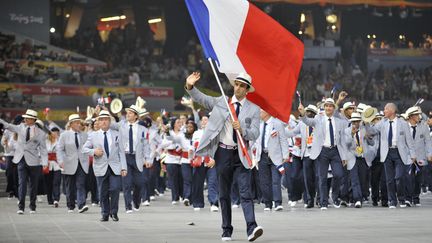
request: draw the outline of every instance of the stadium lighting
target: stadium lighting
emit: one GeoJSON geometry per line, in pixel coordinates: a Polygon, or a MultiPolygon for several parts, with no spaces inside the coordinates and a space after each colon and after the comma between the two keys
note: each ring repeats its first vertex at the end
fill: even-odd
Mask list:
{"type": "Polygon", "coordinates": [[[376,39],[376,35],[374,33],[372,37],[375,39],[376,39]]]}
{"type": "Polygon", "coordinates": [[[50,33],[55,33],[56,29],[53,27],[50,28],[50,33]]]}
{"type": "Polygon", "coordinates": [[[122,16],[116,16],[101,18],[100,21],[103,22],[107,22],[111,21],[122,20],[126,19],[126,16],[124,15],[120,15],[122,16]]]}
{"type": "Polygon", "coordinates": [[[328,15],[326,17],[326,21],[331,24],[335,24],[336,23],[338,18],[337,19],[337,15],[333,14],[328,15]]]}
{"type": "Polygon", "coordinates": [[[332,30],[336,30],[336,25],[333,25],[331,26],[332,30]]]}
{"type": "Polygon", "coordinates": [[[300,35],[304,34],[302,33],[304,32],[300,30],[298,33],[300,35]]]}
{"type": "Polygon", "coordinates": [[[369,40],[371,36],[369,35],[367,35],[367,37],[369,40]]]}
{"type": "Polygon", "coordinates": [[[70,17],[70,14],[66,14],[65,17],[68,18],[70,17]]]}
{"type": "Polygon", "coordinates": [[[148,20],[148,23],[151,24],[162,22],[162,19],[160,18],[156,18],[148,20]]]}
{"type": "Polygon", "coordinates": [[[306,17],[304,13],[301,13],[300,20],[301,23],[304,23],[306,21],[306,17]]]}

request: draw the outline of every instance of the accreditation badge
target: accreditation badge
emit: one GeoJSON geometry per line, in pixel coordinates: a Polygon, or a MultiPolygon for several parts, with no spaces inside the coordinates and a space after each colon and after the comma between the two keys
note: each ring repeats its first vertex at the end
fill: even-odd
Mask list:
{"type": "Polygon", "coordinates": [[[356,153],[359,155],[363,154],[363,148],[359,146],[357,146],[356,149],[356,153]]]}

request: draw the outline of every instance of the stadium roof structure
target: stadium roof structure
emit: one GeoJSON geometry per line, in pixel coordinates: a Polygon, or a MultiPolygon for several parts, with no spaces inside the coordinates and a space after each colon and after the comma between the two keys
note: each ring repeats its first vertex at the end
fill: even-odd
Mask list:
{"type": "Polygon", "coordinates": [[[432,2],[429,0],[254,0],[254,2],[271,3],[282,2],[303,5],[308,5],[315,4],[324,5],[328,4],[339,5],[369,5],[379,7],[404,7],[427,8],[432,8],[432,2]]]}

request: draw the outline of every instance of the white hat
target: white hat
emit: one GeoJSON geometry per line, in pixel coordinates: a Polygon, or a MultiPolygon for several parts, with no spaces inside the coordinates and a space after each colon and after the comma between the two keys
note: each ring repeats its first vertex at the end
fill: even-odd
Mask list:
{"type": "Polygon", "coordinates": [[[44,125],[43,121],[39,120],[41,119],[36,119],[36,123],[41,127],[44,127],[44,125]]]}
{"type": "Polygon", "coordinates": [[[125,108],[126,111],[130,111],[138,115],[139,115],[140,111],[140,108],[133,104],[133,106],[132,104],[129,108],[125,108]]]}
{"type": "Polygon", "coordinates": [[[357,112],[353,112],[351,115],[351,117],[350,121],[352,122],[357,121],[361,121],[362,119],[362,118],[361,114],[357,112]]]}
{"type": "Polygon", "coordinates": [[[361,115],[363,121],[369,123],[373,121],[376,117],[378,113],[378,110],[375,108],[370,106],[366,106],[366,107],[361,115]]]}
{"type": "Polygon", "coordinates": [[[346,109],[350,108],[354,108],[355,110],[356,106],[351,102],[345,102],[342,109],[345,111],[346,109]]]}
{"type": "Polygon", "coordinates": [[[139,116],[142,117],[148,115],[149,113],[145,108],[141,108],[143,109],[140,109],[139,116]]]}
{"type": "Polygon", "coordinates": [[[77,120],[81,120],[79,115],[77,114],[72,114],[68,117],[68,121],[71,122],[77,120]]]}
{"type": "Polygon", "coordinates": [[[230,80],[231,85],[234,86],[236,80],[237,81],[247,84],[249,87],[249,93],[254,92],[255,90],[255,89],[252,85],[252,80],[251,76],[246,73],[240,73],[234,80],[230,80]]]}
{"type": "Polygon", "coordinates": [[[384,116],[384,112],[382,111],[380,111],[378,112],[376,117],[379,118],[385,117],[384,116]]]}
{"type": "Polygon", "coordinates": [[[406,114],[408,118],[410,116],[412,115],[416,115],[421,114],[421,111],[417,108],[419,107],[416,106],[412,107],[408,108],[408,109],[405,114],[406,114]]]}
{"type": "Polygon", "coordinates": [[[312,113],[318,114],[319,112],[318,108],[314,105],[310,104],[304,109],[307,111],[314,112],[312,113]]]}
{"type": "Polygon", "coordinates": [[[403,113],[399,115],[401,116],[401,117],[406,120],[408,119],[408,117],[406,113],[403,113]]]}
{"type": "Polygon", "coordinates": [[[36,111],[29,109],[28,109],[24,115],[22,115],[23,118],[36,119],[37,119],[38,113],[36,111]]]}
{"type": "Polygon", "coordinates": [[[327,98],[326,100],[325,98],[324,105],[328,104],[332,105],[336,107],[334,100],[335,99],[329,98],[327,98]]]}
{"type": "Polygon", "coordinates": [[[369,106],[363,103],[359,103],[357,107],[357,112],[359,113],[363,113],[364,111],[369,106]]]}
{"type": "Polygon", "coordinates": [[[104,110],[100,111],[100,112],[97,118],[100,119],[98,118],[102,118],[106,117],[111,118],[111,116],[109,112],[105,110],[104,110]]]}

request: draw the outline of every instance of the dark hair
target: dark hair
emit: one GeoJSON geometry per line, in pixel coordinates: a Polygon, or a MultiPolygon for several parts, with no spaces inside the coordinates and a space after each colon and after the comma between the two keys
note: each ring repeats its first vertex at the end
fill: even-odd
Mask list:
{"type": "Polygon", "coordinates": [[[198,128],[196,123],[193,121],[188,121],[187,125],[191,124],[193,126],[194,130],[192,133],[189,133],[187,129],[186,127],[185,137],[188,139],[192,139],[193,135],[194,132],[197,131],[198,128]]]}
{"type": "Polygon", "coordinates": [[[14,119],[12,123],[15,125],[17,125],[21,124],[24,119],[21,115],[17,115],[14,119]]]}
{"type": "Polygon", "coordinates": [[[170,119],[170,123],[169,123],[172,130],[174,130],[175,122],[180,119],[177,117],[171,117],[170,119]]]}
{"type": "Polygon", "coordinates": [[[49,131],[54,132],[60,132],[59,128],[55,127],[54,127],[49,131]]]}

